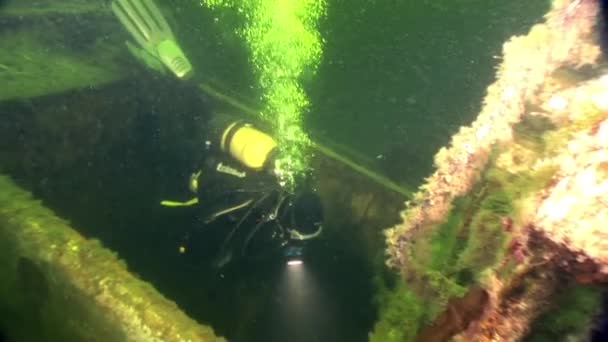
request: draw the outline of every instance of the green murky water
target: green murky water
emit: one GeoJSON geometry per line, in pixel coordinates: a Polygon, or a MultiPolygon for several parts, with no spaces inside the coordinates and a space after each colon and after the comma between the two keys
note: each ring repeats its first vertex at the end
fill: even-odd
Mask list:
{"type": "Polygon", "coordinates": [[[377,317],[373,278],[378,276],[382,257],[380,225],[368,229],[340,224],[326,227],[328,233],[309,247],[306,274],[295,277],[287,275],[282,258],[241,261],[219,270],[210,266],[229,226],[204,226],[194,208],[171,210],[159,206],[160,199],[184,189],[189,175],[203,150],[200,131],[215,112],[229,111],[250,119],[250,115],[226,103],[234,101],[263,113],[253,120],[265,121],[286,151],[286,169],[310,169],[311,141],[320,142],[403,187],[414,188],[431,170],[433,153],[448,141],[450,135],[477,115],[486,86],[492,81],[502,43],[511,35],[523,33],[542,17],[548,6],[546,1],[496,1],[282,0],[232,2],[156,0],[197,74],[187,82],[146,69],[127,52],[123,42],[130,39],[104,1],[4,1],[0,2],[0,79],[5,81],[0,95],[0,171],[8,173],[89,237],[96,237],[126,260],[130,270],[151,283],[200,323],[208,324],[231,341],[366,341],[377,317]],[[211,85],[231,101],[224,101],[201,91],[200,84],[211,85]],[[188,252],[180,255],[178,248],[188,236],[188,252]],[[371,245],[372,253],[361,252],[371,245]]]}

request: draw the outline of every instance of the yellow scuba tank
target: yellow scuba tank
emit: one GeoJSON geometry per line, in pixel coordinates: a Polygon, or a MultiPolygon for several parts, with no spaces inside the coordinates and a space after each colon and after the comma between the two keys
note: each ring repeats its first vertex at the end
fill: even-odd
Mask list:
{"type": "Polygon", "coordinates": [[[261,131],[249,124],[239,121],[231,122],[223,131],[220,140],[220,146],[221,150],[227,153],[247,167],[254,170],[260,170],[266,165],[277,145],[274,139],[269,135],[261,131]]]}

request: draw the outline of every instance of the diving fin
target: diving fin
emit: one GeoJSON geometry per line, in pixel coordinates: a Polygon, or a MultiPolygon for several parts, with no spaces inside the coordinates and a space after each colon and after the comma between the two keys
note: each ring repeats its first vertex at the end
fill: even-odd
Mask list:
{"type": "Polygon", "coordinates": [[[140,62],[144,65],[153,70],[163,75],[167,75],[167,70],[161,61],[156,58],[156,57],[145,50],[138,47],[129,41],[126,41],[126,45],[130,53],[140,62]]]}
{"type": "Polygon", "coordinates": [[[137,52],[137,48],[128,45],[130,51],[136,56],[144,60],[146,65],[156,70],[159,64],[163,65],[181,79],[190,77],[194,72],[193,67],[178,44],[167,22],[159,9],[152,0],[114,0],[111,5],[112,10],[125,28],[139,45],[142,48],[137,52]],[[159,63],[153,63],[148,59],[155,58],[159,63]]]}

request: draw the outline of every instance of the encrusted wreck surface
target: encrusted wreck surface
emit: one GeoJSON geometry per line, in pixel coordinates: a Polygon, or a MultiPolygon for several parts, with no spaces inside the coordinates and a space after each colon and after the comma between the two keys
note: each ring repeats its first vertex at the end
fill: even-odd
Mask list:
{"type": "Polygon", "coordinates": [[[0,175],[0,265],[2,277],[0,288],[2,322],[10,325],[8,330],[14,340],[101,341],[225,341],[216,336],[211,328],[197,324],[179,309],[176,304],[165,298],[150,285],[129,273],[124,262],[120,261],[115,254],[104,248],[98,241],[86,239],[70,227],[68,223],[56,216],[28,193],[17,186],[6,176],[0,175]]]}
{"type": "Polygon", "coordinates": [[[535,96],[546,80],[556,70],[565,65],[582,66],[595,63],[600,53],[599,46],[592,40],[598,9],[598,3],[592,0],[580,1],[565,1],[559,0],[554,2],[553,8],[546,16],[546,22],[533,26],[528,35],[511,38],[503,47],[503,61],[499,68],[496,82],[489,87],[484,101],[482,111],[470,127],[461,127],[459,132],[453,136],[449,147],[441,149],[435,157],[436,170],[427,180],[403,214],[403,223],[387,231],[387,239],[390,265],[399,267],[407,243],[417,232],[440,222],[444,219],[454,198],[468,192],[474,184],[479,174],[486,166],[492,148],[496,143],[505,144],[513,141],[513,126],[520,121],[526,110],[526,103],[536,101],[535,96]]]}
{"type": "MultiPolygon", "coordinates": [[[[496,82],[489,87],[480,114],[471,126],[462,128],[453,137],[449,146],[440,150],[435,157],[436,171],[427,180],[402,214],[403,222],[387,230],[388,265],[399,270],[405,286],[415,293],[421,302],[443,307],[426,325],[427,329],[418,330],[418,341],[437,341],[453,339],[457,341],[518,341],[531,333],[531,325],[565,287],[577,284],[595,284],[608,282],[608,181],[608,75],[595,66],[601,53],[595,32],[600,2],[592,0],[556,0],[542,24],[534,25],[526,36],[513,37],[505,44],[496,82]],[[438,288],[427,274],[438,271],[452,286],[439,289],[462,299],[441,300],[428,295],[423,288],[438,288]],[[473,288],[484,300],[470,300],[473,288]],[[427,259],[447,258],[441,266],[427,259]],[[455,291],[459,286],[469,288],[467,292],[455,291]]],[[[589,324],[592,316],[576,324],[589,324]]]]}

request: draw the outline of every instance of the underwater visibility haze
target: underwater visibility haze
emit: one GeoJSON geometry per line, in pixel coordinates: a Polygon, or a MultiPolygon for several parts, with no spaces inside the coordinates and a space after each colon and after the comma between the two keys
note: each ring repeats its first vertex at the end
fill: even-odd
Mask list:
{"type": "Polygon", "coordinates": [[[0,341],[375,341],[604,341],[607,337],[608,227],[608,70],[606,66],[607,2],[595,0],[420,0],[0,0],[0,341]]]}

